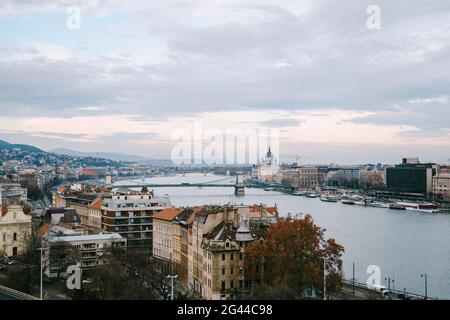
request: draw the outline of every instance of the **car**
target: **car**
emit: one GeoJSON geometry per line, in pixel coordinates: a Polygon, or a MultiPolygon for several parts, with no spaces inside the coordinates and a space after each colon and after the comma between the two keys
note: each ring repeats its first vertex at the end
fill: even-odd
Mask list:
{"type": "Polygon", "coordinates": [[[372,290],[376,291],[380,293],[384,296],[390,295],[389,294],[390,291],[385,287],[381,285],[377,285],[375,284],[373,285],[368,285],[367,287],[372,290]]]}

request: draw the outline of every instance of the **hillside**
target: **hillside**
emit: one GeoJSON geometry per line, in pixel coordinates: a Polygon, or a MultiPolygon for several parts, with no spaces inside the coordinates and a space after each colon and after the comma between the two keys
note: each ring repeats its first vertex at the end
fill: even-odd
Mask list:
{"type": "Polygon", "coordinates": [[[117,153],[97,152],[81,152],[69,149],[61,148],[57,148],[59,149],[55,149],[48,151],[56,154],[72,156],[73,157],[89,157],[107,159],[115,161],[128,162],[135,162],[153,164],[171,164],[171,161],[167,160],[150,159],[138,156],[133,155],[129,155],[117,153]]]}
{"type": "Polygon", "coordinates": [[[22,144],[11,144],[5,141],[1,140],[0,141],[0,150],[4,150],[4,149],[8,150],[12,150],[16,148],[20,148],[22,151],[29,152],[37,152],[35,153],[44,152],[42,150],[33,146],[22,144]]]}

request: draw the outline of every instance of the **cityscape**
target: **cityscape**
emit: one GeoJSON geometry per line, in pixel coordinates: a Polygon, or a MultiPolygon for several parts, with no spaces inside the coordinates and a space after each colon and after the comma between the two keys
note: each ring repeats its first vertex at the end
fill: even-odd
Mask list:
{"type": "Polygon", "coordinates": [[[450,300],[450,235],[450,129],[449,125],[450,89],[450,4],[440,0],[431,5],[423,1],[350,1],[344,5],[334,1],[233,1],[119,1],[83,0],[7,1],[0,3],[0,305],[17,300],[42,301],[140,301],[175,306],[174,315],[208,317],[216,315],[237,315],[271,316],[281,312],[274,301],[304,303],[315,301],[417,301],[450,300]]]}

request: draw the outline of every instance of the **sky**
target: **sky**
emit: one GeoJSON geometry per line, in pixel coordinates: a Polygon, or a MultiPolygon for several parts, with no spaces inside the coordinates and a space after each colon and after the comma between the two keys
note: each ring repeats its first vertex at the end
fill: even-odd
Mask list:
{"type": "Polygon", "coordinates": [[[0,5],[0,139],[13,143],[28,143],[44,149],[65,148],[82,151],[123,153],[168,160],[176,142],[172,137],[177,130],[193,130],[194,123],[201,122],[204,128],[218,130],[259,128],[279,131],[279,155],[282,160],[292,162],[299,156],[301,163],[399,163],[402,157],[418,156],[422,161],[450,162],[450,2],[446,0],[375,0],[321,1],[305,0],[148,0],[1,0],[0,5]],[[367,10],[374,4],[380,11],[367,10]]]}

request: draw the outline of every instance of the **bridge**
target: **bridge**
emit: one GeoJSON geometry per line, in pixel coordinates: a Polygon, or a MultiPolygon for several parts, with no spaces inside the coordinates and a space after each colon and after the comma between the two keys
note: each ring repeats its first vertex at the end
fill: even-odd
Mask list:
{"type": "Polygon", "coordinates": [[[112,187],[115,188],[119,188],[123,187],[130,188],[140,188],[145,187],[149,188],[164,187],[233,187],[236,185],[232,183],[219,183],[224,181],[228,181],[233,178],[228,176],[228,177],[218,179],[210,181],[205,182],[191,183],[187,182],[183,183],[144,183],[146,182],[139,183],[113,184],[112,187]]]}
{"type": "Polygon", "coordinates": [[[140,184],[132,184],[114,185],[111,187],[115,188],[119,188],[123,187],[130,188],[139,188],[146,187],[150,188],[163,187],[234,187],[234,185],[232,184],[222,184],[200,183],[191,183],[169,184],[147,184],[144,183],[140,184]]]}

